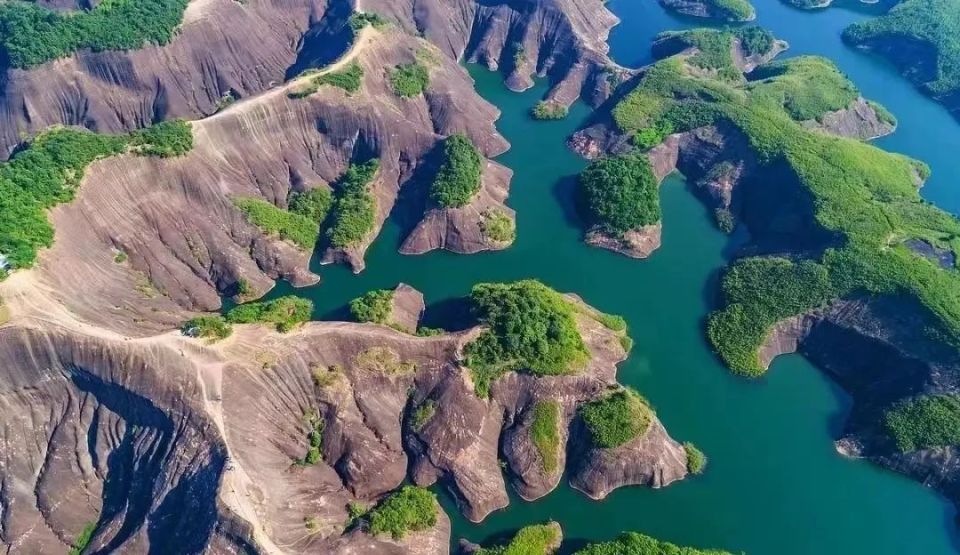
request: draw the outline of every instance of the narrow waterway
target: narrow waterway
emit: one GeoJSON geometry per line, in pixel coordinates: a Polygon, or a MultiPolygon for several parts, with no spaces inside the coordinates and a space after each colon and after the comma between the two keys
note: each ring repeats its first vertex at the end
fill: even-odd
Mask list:
{"type": "MultiPolygon", "coordinates": [[[[608,539],[625,530],[634,530],[679,543],[724,548],[737,552],[788,555],[836,553],[935,554],[956,552],[957,540],[953,507],[926,487],[868,464],[840,457],[831,444],[846,414],[848,399],[826,377],[797,355],[779,358],[765,379],[750,381],[731,376],[712,354],[702,334],[718,272],[736,241],[715,231],[706,212],[677,177],[663,184],[664,234],[662,248],[648,260],[638,261],[584,246],[571,204],[572,178],[585,164],[565,148],[564,139],[589,112],[582,104],[574,107],[569,118],[559,122],[533,122],[526,113],[545,91],[543,84],[520,95],[505,90],[498,75],[471,66],[480,93],[504,111],[497,127],[513,147],[498,160],[515,171],[509,204],[518,212],[518,241],[504,252],[465,256],[439,252],[419,257],[399,256],[400,228],[390,221],[367,255],[367,271],[356,277],[342,267],[324,267],[322,284],[295,292],[316,302],[316,318],[342,318],[345,303],[369,289],[392,287],[402,280],[423,291],[430,305],[465,295],[476,282],[537,278],[559,290],[577,292],[598,309],[624,315],[637,345],[620,370],[620,380],[647,395],[674,438],[695,441],[711,459],[706,474],[660,490],[621,488],[603,502],[593,502],[563,485],[541,501],[529,504],[515,497],[510,507],[477,526],[463,520],[449,496],[441,499],[453,521],[453,542],[462,536],[478,542],[505,535],[522,526],[551,519],[559,521],[573,543],[608,539]]],[[[756,0],[760,23],[791,43],[790,55],[817,53],[833,59],[869,97],[884,103],[901,121],[897,133],[878,144],[930,163],[934,174],[923,194],[952,212],[960,212],[960,197],[954,187],[960,176],[960,125],[884,63],[842,45],[839,32],[851,22],[869,16],[869,11],[834,8],[814,13],[792,10],[776,0],[756,0]]],[[[653,0],[611,0],[609,7],[623,19],[611,37],[612,55],[621,63],[635,66],[649,61],[649,41],[657,32],[702,24],[666,14],[653,0]]],[[[270,297],[291,292],[283,283],[270,297]]]]}

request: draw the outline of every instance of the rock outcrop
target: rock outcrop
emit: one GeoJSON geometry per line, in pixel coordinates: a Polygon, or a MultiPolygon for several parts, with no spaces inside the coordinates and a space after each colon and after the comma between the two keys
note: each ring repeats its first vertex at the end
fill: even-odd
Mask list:
{"type": "Polygon", "coordinates": [[[727,8],[725,4],[714,0],[659,0],[660,4],[667,9],[687,16],[713,19],[732,22],[744,22],[756,19],[756,12],[748,2],[743,3],[743,13],[736,13],[727,8]]]}
{"type": "Polygon", "coordinates": [[[409,333],[415,333],[425,309],[424,295],[409,285],[401,282],[393,291],[391,311],[387,319],[387,324],[395,328],[407,331],[409,333]]]}
{"type": "Polygon", "coordinates": [[[839,136],[869,140],[881,137],[892,133],[896,127],[896,123],[888,118],[881,115],[877,108],[861,97],[851,103],[847,108],[826,113],[817,120],[811,120],[803,124],[839,136]]]}
{"type": "MultiPolygon", "coordinates": [[[[313,283],[319,278],[307,269],[311,252],[266,234],[248,222],[231,200],[236,197],[260,198],[284,208],[291,192],[333,183],[355,158],[377,156],[382,167],[370,189],[376,200],[376,226],[362,243],[342,251],[327,250],[327,260],[345,260],[358,271],[363,268],[363,254],[394,206],[400,187],[411,179],[423,157],[446,135],[465,132],[484,155],[492,156],[506,150],[507,144],[492,126],[499,112],[475,93],[464,69],[438,54],[425,95],[405,100],[393,94],[387,75],[396,64],[409,62],[430,44],[392,29],[383,34],[368,28],[348,55],[331,70],[356,62],[365,70],[361,91],[350,95],[329,85],[307,98],[289,98],[288,93],[304,85],[300,79],[251,99],[239,101],[214,116],[192,122],[195,147],[185,157],[161,159],[124,155],[96,162],[89,167],[75,200],[50,212],[57,236],[54,247],[41,253],[36,282],[84,320],[115,329],[147,334],[177,326],[190,312],[218,310],[221,295],[243,278],[259,296],[280,277],[298,286],[313,283]],[[115,253],[125,252],[126,262],[117,264],[115,253]]],[[[499,198],[505,197],[505,174],[492,162],[490,176],[501,176],[499,198]]]]}
{"type": "Polygon", "coordinates": [[[607,76],[619,78],[631,72],[612,63],[607,54],[609,48],[606,42],[610,29],[619,21],[603,4],[602,0],[522,0],[515,2],[492,3],[470,0],[416,2],[412,0],[364,0],[359,8],[386,16],[410,32],[419,33],[438,46],[453,59],[481,63],[493,70],[505,71],[507,85],[513,90],[525,90],[533,85],[533,76],[548,77],[552,85],[547,98],[567,107],[579,97],[596,106],[613,92],[607,76]]]}
{"type": "MultiPolygon", "coordinates": [[[[288,68],[295,64],[303,37],[326,14],[327,4],[324,0],[194,0],[189,4],[175,38],[166,46],[149,46],[133,51],[83,52],[27,70],[5,68],[0,76],[0,158],[7,158],[24,135],[31,136],[55,124],[83,126],[99,132],[112,133],[145,127],[153,122],[173,118],[193,119],[216,112],[226,98],[247,97],[263,91],[283,81],[288,68]]],[[[49,5],[56,7],[84,7],[86,2],[54,0],[49,5]]]]}

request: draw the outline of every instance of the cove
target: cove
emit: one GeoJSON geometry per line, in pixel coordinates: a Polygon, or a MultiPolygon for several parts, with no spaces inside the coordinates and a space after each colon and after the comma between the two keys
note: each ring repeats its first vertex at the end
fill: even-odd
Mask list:
{"type": "MultiPolygon", "coordinates": [[[[663,247],[648,260],[637,261],[584,245],[572,203],[573,176],[585,165],[563,143],[589,110],[577,104],[566,121],[532,122],[526,111],[546,92],[543,83],[520,95],[504,89],[499,75],[471,66],[479,92],[503,111],[497,127],[513,147],[497,160],[515,171],[509,203],[518,213],[518,241],[506,251],[467,256],[439,252],[413,258],[397,254],[404,226],[391,218],[367,255],[367,271],[355,277],[345,267],[317,267],[324,279],[317,287],[295,290],[280,282],[270,297],[292,293],[312,298],[317,319],[343,319],[347,301],[371,289],[392,287],[402,280],[423,291],[429,304],[428,326],[446,301],[464,296],[475,282],[536,278],[561,291],[575,292],[600,310],[624,315],[636,344],[629,359],[619,367],[620,382],[637,388],[651,401],[673,438],[694,441],[711,458],[706,474],[657,490],[627,487],[596,503],[564,485],[539,502],[528,503],[514,497],[510,506],[477,525],[464,521],[450,496],[436,488],[453,523],[452,542],[462,537],[481,542],[505,536],[520,527],[553,519],[563,525],[567,550],[632,529],[672,542],[758,554],[869,553],[874,554],[953,553],[958,546],[953,507],[921,484],[837,454],[832,445],[847,412],[849,400],[826,376],[797,355],[779,358],[763,380],[734,378],[714,357],[703,336],[703,319],[711,309],[718,272],[736,249],[738,240],[715,231],[705,208],[693,197],[680,177],[667,178],[661,189],[664,217],[663,247]]],[[[960,178],[960,164],[948,147],[960,144],[960,126],[940,106],[921,95],[885,63],[842,45],[839,34],[848,23],[870,16],[869,11],[834,8],[817,12],[796,11],[775,0],[756,0],[760,23],[793,45],[788,55],[821,54],[835,61],[869,97],[884,103],[901,121],[897,133],[879,143],[884,148],[909,154],[930,163],[934,173],[924,195],[949,211],[960,212],[960,197],[949,187],[960,178]]],[[[609,7],[623,19],[610,38],[614,59],[633,67],[649,61],[650,39],[659,31],[704,26],[702,21],[672,17],[651,0],[612,0],[609,7]]]]}

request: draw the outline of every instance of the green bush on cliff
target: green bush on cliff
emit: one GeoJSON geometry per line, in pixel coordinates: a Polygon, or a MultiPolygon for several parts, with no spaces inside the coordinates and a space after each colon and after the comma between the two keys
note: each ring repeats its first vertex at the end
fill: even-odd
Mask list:
{"type": "Polygon", "coordinates": [[[306,191],[292,193],[288,202],[289,210],[294,213],[307,218],[319,224],[323,222],[329,213],[333,203],[333,197],[331,191],[324,187],[316,187],[306,191]]]}
{"type": "Polygon", "coordinates": [[[574,310],[566,299],[555,291],[535,280],[526,280],[507,284],[487,283],[475,285],[470,296],[474,312],[487,329],[466,347],[467,365],[471,370],[478,395],[487,397],[491,383],[504,372],[523,371],[538,375],[558,375],[576,372],[587,362],[589,353],[577,328],[574,310]]]}
{"type": "Polygon", "coordinates": [[[390,80],[392,88],[397,95],[403,98],[410,98],[422,94],[427,88],[429,84],[429,71],[427,67],[418,62],[414,62],[409,64],[398,65],[390,72],[390,80]]]}
{"type": "Polygon", "coordinates": [[[738,28],[733,31],[734,36],[740,41],[741,48],[747,56],[762,55],[766,54],[771,51],[775,43],[775,38],[773,34],[764,28],[754,25],[738,28]]]}
{"type": "Polygon", "coordinates": [[[392,305],[394,294],[392,290],[383,289],[370,291],[359,297],[350,301],[349,306],[352,316],[359,322],[368,322],[384,324],[390,316],[392,309],[392,305]]]}
{"type": "Polygon", "coordinates": [[[457,134],[447,137],[444,141],[442,147],[442,160],[438,171],[431,185],[430,196],[433,201],[445,208],[455,208],[467,205],[480,189],[483,164],[483,158],[479,151],[465,135],[457,134]]]}
{"type": "Polygon", "coordinates": [[[224,339],[228,337],[232,334],[232,326],[221,316],[201,316],[186,321],[181,327],[182,333],[191,337],[208,338],[215,340],[224,339]]]}
{"type": "Polygon", "coordinates": [[[593,445],[602,448],[613,448],[618,447],[646,433],[652,420],[653,412],[647,401],[634,390],[627,388],[609,394],[599,399],[581,405],[578,411],[590,434],[593,445]]]}
{"type": "Polygon", "coordinates": [[[947,446],[960,445],[960,395],[952,394],[940,394],[914,398],[898,402],[884,415],[884,425],[901,452],[910,452],[922,449],[947,446]]]}
{"type": "Polygon", "coordinates": [[[309,320],[313,309],[313,301],[294,296],[285,296],[270,301],[247,303],[236,306],[227,313],[225,318],[228,323],[240,324],[251,323],[273,323],[278,331],[285,332],[292,330],[295,326],[309,320]]]}
{"type": "Polygon", "coordinates": [[[327,235],[331,245],[336,248],[345,248],[359,244],[372,232],[375,225],[376,209],[376,202],[369,190],[369,185],[379,169],[379,160],[374,159],[362,164],[352,164],[335,186],[335,194],[330,216],[331,220],[327,235]]]}
{"type": "Polygon", "coordinates": [[[352,30],[356,32],[364,28],[365,26],[370,25],[376,28],[380,28],[384,26],[389,22],[377,13],[369,12],[354,12],[349,19],[349,24],[352,30]]]}
{"type": "Polygon", "coordinates": [[[751,3],[746,0],[707,0],[707,4],[711,6],[718,17],[732,21],[747,21],[755,18],[755,10],[751,3]]]}
{"type": "Polygon", "coordinates": [[[303,458],[295,461],[298,466],[304,466],[313,465],[321,461],[322,457],[322,436],[325,425],[325,421],[318,411],[313,411],[304,415],[304,421],[308,428],[307,435],[308,447],[307,452],[303,458]]]}
{"type": "Polygon", "coordinates": [[[376,535],[389,533],[393,539],[398,540],[403,538],[407,532],[425,530],[434,526],[437,521],[437,505],[436,496],[428,490],[413,486],[403,486],[400,490],[390,494],[368,513],[369,527],[371,534],[376,535]]]}
{"type": "Polygon", "coordinates": [[[565,118],[569,112],[568,106],[551,101],[539,101],[531,110],[531,118],[538,120],[559,120],[565,118]]]}
{"type": "Polygon", "coordinates": [[[557,401],[542,401],[535,404],[533,408],[533,418],[530,428],[530,438],[536,448],[541,460],[541,468],[546,475],[554,475],[558,469],[561,445],[560,430],[560,415],[561,407],[557,401]]]}
{"type": "Polygon", "coordinates": [[[81,555],[91,543],[97,527],[96,522],[90,522],[82,529],[80,533],[74,541],[67,555],[81,555]]]}
{"type": "Polygon", "coordinates": [[[687,469],[689,473],[696,475],[702,474],[707,464],[707,458],[704,453],[691,442],[685,442],[683,445],[687,460],[687,469]]]}
{"type": "Polygon", "coordinates": [[[319,224],[315,221],[296,213],[277,207],[271,203],[262,199],[242,197],[234,197],[231,202],[244,214],[247,220],[268,235],[276,235],[283,239],[290,241],[302,249],[309,250],[314,248],[319,232],[319,224]]]}
{"type": "Polygon", "coordinates": [[[436,412],[437,408],[437,402],[431,399],[427,399],[414,410],[411,417],[411,427],[416,431],[420,430],[432,419],[436,412]]]}
{"type": "Polygon", "coordinates": [[[132,133],[130,143],[134,151],[138,154],[166,158],[181,156],[191,151],[193,147],[193,137],[190,123],[183,120],[171,120],[158,123],[152,126],[132,133]]]}
{"type": "Polygon", "coordinates": [[[19,68],[27,68],[70,55],[79,50],[86,49],[97,51],[137,49],[147,44],[163,45],[169,43],[182,19],[188,0],[113,0],[103,2],[91,10],[68,14],[61,13],[27,2],[0,2],[0,63],[19,68]]]}
{"type": "Polygon", "coordinates": [[[481,216],[479,226],[484,236],[493,241],[501,243],[508,243],[514,241],[516,234],[516,226],[514,220],[502,210],[495,208],[484,210],[481,216]]]}
{"type": "Polygon", "coordinates": [[[574,553],[574,555],[733,555],[728,552],[719,550],[705,550],[679,546],[666,542],[660,541],[648,536],[633,532],[626,532],[612,541],[592,544],[574,553]]]}
{"type": "Polygon", "coordinates": [[[598,228],[605,234],[619,238],[626,232],[659,222],[661,216],[657,181],[645,156],[627,155],[600,159],[593,162],[581,172],[578,180],[584,207],[590,225],[598,228]]]}
{"type": "Polygon", "coordinates": [[[297,99],[307,97],[319,91],[321,86],[327,85],[342,89],[349,94],[357,92],[362,87],[363,69],[357,62],[352,62],[343,69],[332,71],[328,71],[309,79],[306,85],[292,91],[288,93],[288,97],[297,99]]]}
{"type": "Polygon", "coordinates": [[[552,524],[534,525],[523,527],[515,534],[508,544],[494,547],[483,547],[474,553],[477,555],[551,555],[561,542],[559,527],[553,522],[552,524]]]}

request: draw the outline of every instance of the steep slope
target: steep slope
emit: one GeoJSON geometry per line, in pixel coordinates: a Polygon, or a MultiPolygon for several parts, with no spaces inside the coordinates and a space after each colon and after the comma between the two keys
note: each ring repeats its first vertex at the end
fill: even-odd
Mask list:
{"type": "Polygon", "coordinates": [[[481,63],[492,69],[498,69],[507,74],[507,85],[513,90],[524,90],[533,85],[532,76],[549,77],[552,86],[546,97],[567,106],[579,97],[594,105],[607,98],[611,90],[610,81],[616,81],[629,72],[613,63],[607,55],[609,48],[606,42],[610,30],[619,20],[598,0],[577,1],[567,0],[522,0],[518,2],[465,0],[446,2],[431,0],[424,2],[381,0],[363,0],[357,4],[360,10],[373,12],[387,17],[409,31],[420,34],[438,46],[453,59],[481,63]]]}
{"type": "MultiPolygon", "coordinates": [[[[282,81],[288,68],[296,62],[302,39],[311,27],[322,19],[327,8],[325,0],[193,0],[188,6],[174,39],[165,46],[146,46],[134,51],[80,52],[70,57],[27,69],[4,68],[0,78],[0,158],[6,158],[22,139],[55,124],[79,125],[101,132],[117,132],[143,127],[160,120],[180,117],[191,119],[214,113],[228,98],[246,97],[262,91],[282,81]]],[[[55,6],[66,6],[71,3],[57,2],[55,6]]]]}

